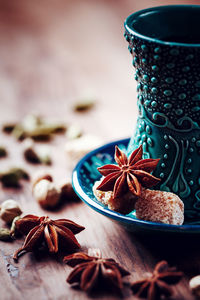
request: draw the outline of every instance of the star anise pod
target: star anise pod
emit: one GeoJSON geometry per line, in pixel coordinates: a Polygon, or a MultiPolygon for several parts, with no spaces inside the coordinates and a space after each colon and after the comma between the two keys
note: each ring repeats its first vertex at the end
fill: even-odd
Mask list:
{"type": "Polygon", "coordinates": [[[132,284],[131,288],[133,292],[136,296],[141,298],[145,298],[149,300],[156,300],[161,299],[161,296],[170,297],[173,293],[173,291],[170,285],[177,284],[183,275],[183,273],[182,272],[178,272],[175,267],[169,267],[168,263],[165,261],[161,261],[156,265],[154,270],[151,276],[142,280],[137,281],[132,284]]]}
{"type": "Polygon", "coordinates": [[[124,152],[120,150],[116,145],[115,150],[115,160],[118,165],[112,164],[105,165],[97,169],[105,177],[101,183],[97,188],[98,190],[106,192],[109,191],[113,191],[113,197],[116,198],[122,195],[129,190],[136,196],[140,196],[141,192],[141,186],[149,188],[157,184],[161,180],[150,174],[156,167],[160,159],[142,159],[143,152],[142,145],[134,151],[133,151],[129,158],[128,158],[124,152]]]}
{"type": "Polygon", "coordinates": [[[57,253],[61,244],[65,247],[70,251],[75,249],[80,248],[80,246],[77,240],[74,235],[80,232],[86,228],[77,224],[70,220],[66,219],[51,220],[48,216],[44,216],[40,217],[33,215],[27,215],[17,220],[15,224],[16,228],[16,232],[19,232],[24,235],[27,235],[25,240],[23,246],[15,252],[13,256],[14,260],[17,260],[20,253],[25,251],[27,252],[31,252],[39,246],[44,242],[47,246],[50,253],[57,253]]]}
{"type": "Polygon", "coordinates": [[[69,255],[64,258],[64,262],[73,267],[75,267],[68,277],[67,282],[71,284],[75,283],[79,284],[80,288],[85,291],[89,293],[97,287],[106,284],[115,291],[121,292],[123,286],[122,277],[129,275],[130,273],[117,263],[114,259],[102,258],[101,253],[99,249],[89,249],[88,255],[82,252],[76,253],[69,255]]]}

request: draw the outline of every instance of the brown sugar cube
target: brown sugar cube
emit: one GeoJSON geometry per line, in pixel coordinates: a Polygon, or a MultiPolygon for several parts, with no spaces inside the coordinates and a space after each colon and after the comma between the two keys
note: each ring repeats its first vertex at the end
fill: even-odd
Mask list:
{"type": "Polygon", "coordinates": [[[176,195],[170,192],[160,191],[156,190],[142,189],[142,192],[135,205],[136,213],[136,217],[139,219],[155,222],[162,223],[177,225],[182,225],[184,221],[184,205],[181,199],[176,195]]]}
{"type": "Polygon", "coordinates": [[[122,196],[117,198],[113,198],[113,192],[111,191],[105,192],[98,190],[97,189],[102,180],[102,179],[99,181],[95,182],[94,186],[93,187],[93,192],[98,201],[99,201],[103,204],[108,206],[109,209],[119,212],[123,214],[127,214],[134,210],[137,197],[135,196],[130,192],[128,192],[122,196]]]}

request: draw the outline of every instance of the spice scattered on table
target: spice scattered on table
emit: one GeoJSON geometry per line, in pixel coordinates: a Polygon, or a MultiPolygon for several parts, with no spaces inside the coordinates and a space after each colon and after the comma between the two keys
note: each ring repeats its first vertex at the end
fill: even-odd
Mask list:
{"type": "Polygon", "coordinates": [[[32,141],[33,140],[27,139],[24,143],[23,147],[24,149],[24,157],[28,163],[39,164],[51,165],[52,161],[50,155],[50,149],[47,145],[39,146],[36,147],[32,141]]]}
{"type": "Polygon", "coordinates": [[[10,233],[12,237],[16,237],[19,233],[20,232],[16,232],[16,221],[22,218],[20,216],[16,216],[13,220],[10,228],[10,233]]]}
{"type": "Polygon", "coordinates": [[[33,190],[33,196],[42,207],[47,209],[56,207],[59,202],[60,198],[60,194],[55,185],[52,181],[45,179],[41,179],[34,185],[33,190]]]}
{"type": "Polygon", "coordinates": [[[74,267],[73,271],[68,275],[67,282],[71,284],[79,284],[80,288],[84,291],[88,293],[92,291],[99,285],[104,288],[106,286],[113,289],[114,291],[121,292],[123,287],[123,283],[122,278],[130,274],[128,271],[121,266],[113,259],[106,258],[102,258],[101,253],[99,249],[89,249],[88,255],[82,252],[76,253],[69,255],[64,258],[64,262],[73,267],[74,267]]]}
{"type": "Polygon", "coordinates": [[[48,140],[52,138],[54,134],[60,133],[64,133],[65,132],[67,128],[65,124],[58,122],[49,121],[39,116],[38,116],[30,114],[26,116],[25,116],[23,120],[21,122],[14,124],[5,124],[2,129],[5,133],[11,134],[18,140],[22,140],[26,138],[31,138],[35,140],[48,140]]]}
{"type": "Polygon", "coordinates": [[[41,169],[40,171],[34,174],[32,181],[33,189],[35,185],[40,181],[44,179],[49,181],[52,182],[53,182],[53,178],[52,175],[48,174],[49,173],[44,173],[43,169],[42,171],[41,169]]]}
{"type": "Polygon", "coordinates": [[[70,125],[68,129],[67,130],[66,135],[67,139],[72,140],[79,138],[82,136],[82,132],[81,128],[77,125],[72,125],[74,124],[70,125]]]}
{"type": "Polygon", "coordinates": [[[7,157],[8,153],[7,154],[7,149],[5,147],[1,146],[0,147],[0,158],[4,158],[7,157]]]}
{"type": "Polygon", "coordinates": [[[175,267],[169,267],[168,263],[166,261],[162,261],[158,263],[157,264],[153,272],[149,277],[136,281],[131,285],[131,289],[132,289],[134,295],[141,298],[145,298],[149,300],[157,300],[161,299],[162,296],[168,297],[172,296],[173,292],[171,285],[177,284],[180,280],[182,278],[183,274],[182,272],[177,271],[175,267]]]}
{"type": "Polygon", "coordinates": [[[51,220],[48,216],[44,216],[40,217],[33,215],[26,215],[25,217],[21,218],[15,222],[16,231],[26,236],[24,243],[13,255],[13,259],[17,261],[19,255],[23,252],[32,252],[44,243],[45,243],[50,253],[57,253],[61,248],[68,252],[73,251],[81,247],[74,235],[79,233],[86,228],[70,220],[66,219],[51,220]]]}
{"type": "Polygon", "coordinates": [[[52,209],[56,207],[59,203],[63,203],[67,201],[72,202],[70,201],[75,201],[79,200],[79,199],[75,192],[74,192],[70,178],[64,178],[63,180],[59,180],[58,184],[55,183],[52,176],[48,174],[43,174],[45,175],[41,175],[33,181],[33,195],[38,202],[43,208],[48,209],[52,209]]]}
{"type": "Polygon", "coordinates": [[[6,222],[8,224],[12,222],[14,218],[22,214],[22,211],[17,201],[16,201],[12,199],[8,199],[1,203],[0,210],[0,218],[6,222]]]}
{"type": "Polygon", "coordinates": [[[12,239],[11,235],[11,231],[9,229],[5,228],[0,228],[0,240],[3,241],[11,241],[12,239]]]}
{"type": "Polygon", "coordinates": [[[21,168],[15,167],[2,172],[0,172],[0,181],[4,187],[16,188],[20,188],[21,186],[21,180],[23,180],[27,181],[30,179],[29,175],[25,170],[21,168]]]}

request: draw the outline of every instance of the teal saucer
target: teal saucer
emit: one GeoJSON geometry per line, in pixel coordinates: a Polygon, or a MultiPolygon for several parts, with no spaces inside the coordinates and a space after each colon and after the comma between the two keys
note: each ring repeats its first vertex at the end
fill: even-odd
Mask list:
{"type": "Polygon", "coordinates": [[[81,159],[75,168],[72,175],[72,181],[73,187],[78,196],[89,206],[96,211],[100,213],[114,221],[124,226],[130,231],[137,232],[147,233],[152,232],[163,233],[163,232],[167,233],[194,234],[200,233],[200,224],[189,224],[187,223],[180,226],[152,222],[140,220],[136,218],[134,211],[127,215],[123,215],[117,212],[113,211],[109,209],[98,201],[95,197],[92,190],[93,185],[95,181],[99,180],[101,176],[96,168],[105,164],[114,163],[114,158],[115,145],[117,145],[125,152],[130,139],[125,139],[112,142],[94,150],[89,153],[81,159]]]}

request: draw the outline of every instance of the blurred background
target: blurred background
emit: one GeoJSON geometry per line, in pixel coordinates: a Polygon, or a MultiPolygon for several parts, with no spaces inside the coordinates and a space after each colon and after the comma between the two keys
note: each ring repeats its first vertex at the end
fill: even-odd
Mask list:
{"type": "Polygon", "coordinates": [[[120,0],[33,0],[17,0],[7,1],[0,0],[0,115],[2,123],[8,120],[18,120],[28,113],[38,113],[43,115],[60,119],[67,122],[77,122],[86,131],[100,135],[108,140],[112,140],[131,135],[137,113],[136,102],[136,89],[130,55],[127,49],[128,45],[123,36],[123,27],[124,19],[134,11],[151,6],[170,4],[200,4],[200,1],[120,0]],[[88,94],[96,100],[95,108],[87,113],[77,115],[72,108],[74,102],[88,94]]]}

